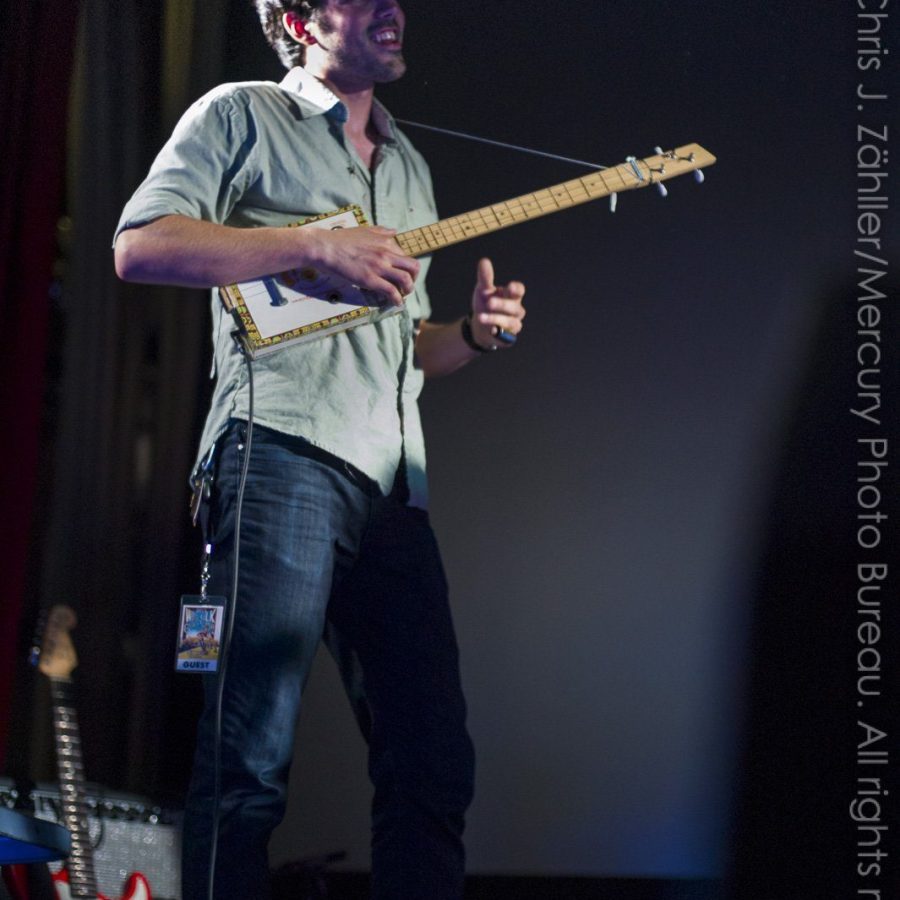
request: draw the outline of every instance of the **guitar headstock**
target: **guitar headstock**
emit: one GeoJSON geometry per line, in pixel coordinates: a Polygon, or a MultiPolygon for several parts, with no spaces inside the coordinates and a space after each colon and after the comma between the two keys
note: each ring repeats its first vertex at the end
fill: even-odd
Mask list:
{"type": "Polygon", "coordinates": [[[691,143],[666,152],[658,146],[654,155],[639,159],[633,156],[626,158],[625,162],[615,167],[615,171],[623,183],[622,187],[610,193],[610,210],[615,213],[618,190],[628,190],[655,185],[661,196],[666,197],[668,192],[663,182],[667,180],[693,171],[696,180],[702,183],[704,179],[702,169],[716,162],[716,157],[696,143],[691,143]]]}
{"type": "Polygon", "coordinates": [[[655,155],[647,157],[636,162],[643,173],[644,177],[652,183],[657,183],[693,171],[699,174],[699,170],[716,162],[716,157],[697,143],[693,143],[668,151],[664,151],[657,147],[655,155]]]}
{"type": "Polygon", "coordinates": [[[32,662],[43,674],[52,679],[68,679],[78,664],[77,657],[70,633],[77,623],[77,618],[72,608],[65,605],[54,605],[49,612],[40,637],[35,641],[36,651],[32,653],[32,662]]]}

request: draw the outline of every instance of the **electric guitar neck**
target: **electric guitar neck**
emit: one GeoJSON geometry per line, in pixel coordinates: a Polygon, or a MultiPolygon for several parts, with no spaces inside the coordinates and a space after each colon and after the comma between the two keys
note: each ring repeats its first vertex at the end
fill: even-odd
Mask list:
{"type": "MultiPolygon", "coordinates": [[[[90,834],[79,726],[74,698],[72,674],[78,663],[70,633],[77,623],[74,611],[69,606],[55,605],[49,612],[36,661],[37,667],[50,681],[53,712],[53,726],[61,801],[62,822],[71,834],[71,851],[63,869],[53,874],[53,882],[58,900],[108,900],[99,893],[90,834]]],[[[129,875],[120,900],[151,900],[149,886],[144,876],[139,873],[129,875]]],[[[8,875],[4,870],[4,877],[16,900],[28,900],[28,894],[17,892],[16,884],[27,884],[27,876],[18,865],[8,875]]]]}

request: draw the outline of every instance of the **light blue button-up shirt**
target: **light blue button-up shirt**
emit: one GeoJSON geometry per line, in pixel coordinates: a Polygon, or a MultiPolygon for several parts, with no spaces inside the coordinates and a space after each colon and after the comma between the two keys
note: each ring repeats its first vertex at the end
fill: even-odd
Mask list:
{"type": "MultiPolygon", "coordinates": [[[[437,220],[428,166],[380,103],[373,107],[373,122],[380,135],[375,167],[369,171],[342,132],[347,109],[322,83],[298,66],[281,83],[249,82],[223,85],[201,98],[185,113],[122,214],[116,234],[172,213],[237,227],[280,226],[356,203],[370,222],[406,231],[437,220]]],[[[424,284],[429,261],[427,256],[402,314],[307,343],[286,347],[254,361],[254,420],[260,424],[304,439],[356,466],[388,493],[404,453],[411,504],[424,507],[427,502],[424,443],[417,403],[424,379],[413,358],[413,322],[429,317],[430,305],[424,284]]],[[[229,338],[234,325],[214,290],[212,299],[215,387],[197,458],[202,458],[232,417],[246,419],[249,413],[246,364],[229,338]]]]}

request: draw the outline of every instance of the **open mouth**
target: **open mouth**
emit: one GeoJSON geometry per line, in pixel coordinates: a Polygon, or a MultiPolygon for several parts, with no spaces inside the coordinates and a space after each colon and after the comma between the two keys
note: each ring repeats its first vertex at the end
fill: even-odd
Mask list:
{"type": "Polygon", "coordinates": [[[383,48],[393,50],[399,50],[402,46],[402,38],[400,30],[395,25],[389,26],[382,26],[370,33],[371,40],[377,45],[383,48]]]}

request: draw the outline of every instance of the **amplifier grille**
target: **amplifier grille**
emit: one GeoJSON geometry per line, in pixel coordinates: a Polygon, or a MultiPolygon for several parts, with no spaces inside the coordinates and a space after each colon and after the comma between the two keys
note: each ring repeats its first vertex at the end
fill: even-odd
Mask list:
{"type": "MultiPolygon", "coordinates": [[[[134,871],[140,871],[148,880],[153,900],[181,900],[180,881],[180,814],[154,807],[151,802],[139,797],[108,791],[98,785],[88,784],[85,798],[89,809],[88,821],[99,891],[111,898],[120,898],[126,877],[134,871]]],[[[59,791],[52,785],[40,785],[23,796],[8,779],[0,779],[0,804],[21,809],[31,809],[36,817],[61,823],[59,791]]],[[[62,864],[49,865],[56,872],[62,864]]]]}

